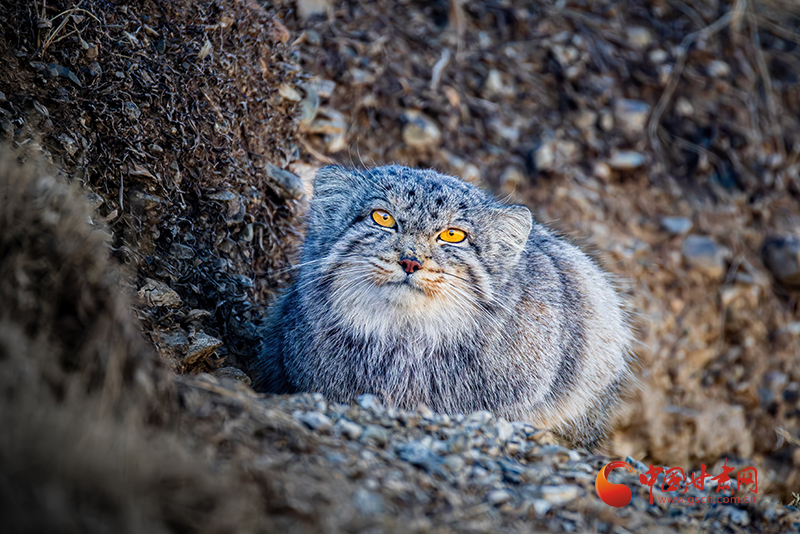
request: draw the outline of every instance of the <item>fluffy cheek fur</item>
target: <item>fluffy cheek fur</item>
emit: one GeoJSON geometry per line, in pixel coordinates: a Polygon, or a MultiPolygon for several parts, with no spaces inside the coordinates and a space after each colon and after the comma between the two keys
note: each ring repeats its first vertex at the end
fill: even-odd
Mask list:
{"type": "Polygon", "coordinates": [[[409,276],[405,273],[399,264],[401,254],[390,247],[382,247],[386,250],[355,250],[345,257],[340,256],[335,262],[336,267],[331,276],[331,310],[352,328],[356,328],[364,337],[385,336],[410,327],[415,333],[429,339],[454,336],[459,332],[472,331],[479,322],[481,310],[479,287],[472,280],[471,269],[459,262],[447,262],[446,253],[434,250],[431,256],[423,258],[423,268],[409,276]]]}

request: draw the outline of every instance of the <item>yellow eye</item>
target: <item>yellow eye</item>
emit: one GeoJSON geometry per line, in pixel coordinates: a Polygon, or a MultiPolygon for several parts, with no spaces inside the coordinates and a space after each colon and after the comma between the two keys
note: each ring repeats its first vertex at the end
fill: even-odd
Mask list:
{"type": "Polygon", "coordinates": [[[395,226],[396,222],[393,216],[387,212],[383,210],[376,210],[372,212],[372,219],[380,226],[389,228],[395,226]]]}
{"type": "Polygon", "coordinates": [[[464,241],[466,238],[466,233],[460,230],[454,228],[450,228],[439,234],[439,239],[449,243],[458,243],[464,241]]]}

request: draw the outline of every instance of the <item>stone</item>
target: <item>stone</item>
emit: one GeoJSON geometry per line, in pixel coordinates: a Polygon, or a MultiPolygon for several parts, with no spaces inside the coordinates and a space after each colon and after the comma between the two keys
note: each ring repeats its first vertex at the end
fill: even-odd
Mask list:
{"type": "Polygon", "coordinates": [[[178,308],[183,304],[181,299],[177,292],[164,283],[153,279],[147,278],[144,284],[137,293],[138,301],[141,305],[152,307],[163,306],[171,308],[178,308]]]}
{"type": "Polygon", "coordinates": [[[301,20],[304,22],[313,17],[318,18],[326,17],[332,10],[332,0],[297,0],[297,12],[301,20]]]}
{"type": "Polygon", "coordinates": [[[573,120],[573,124],[578,128],[583,130],[587,130],[593,127],[597,121],[598,116],[596,112],[589,110],[583,110],[575,116],[573,120]]]}
{"type": "Polygon", "coordinates": [[[742,526],[748,526],[750,522],[750,519],[747,511],[730,505],[722,505],[716,511],[717,517],[727,522],[742,526]]]}
{"type": "Polygon", "coordinates": [[[556,171],[564,168],[576,162],[579,152],[580,147],[576,142],[569,140],[553,140],[542,143],[534,152],[534,162],[537,170],[542,171],[556,171]]]}
{"type": "Polygon", "coordinates": [[[317,411],[308,411],[310,412],[294,414],[293,415],[297,420],[303,423],[312,430],[324,432],[333,427],[333,423],[329,417],[317,411]]]}
{"type": "Polygon", "coordinates": [[[785,373],[778,371],[769,371],[764,377],[764,385],[768,388],[777,391],[782,391],[789,381],[788,377],[785,373]]]}
{"type": "Polygon", "coordinates": [[[612,169],[621,170],[633,170],[643,165],[644,161],[644,156],[639,152],[628,150],[614,151],[607,163],[612,169]]]}
{"type": "Polygon", "coordinates": [[[551,50],[556,60],[562,68],[566,69],[578,59],[579,55],[579,51],[575,47],[571,46],[554,45],[551,50]]]}
{"type": "Polygon", "coordinates": [[[648,53],[648,58],[651,63],[655,65],[659,65],[663,63],[668,59],[669,55],[665,50],[661,49],[654,49],[648,53]]]}
{"type": "Polygon", "coordinates": [[[668,217],[663,217],[660,222],[663,229],[672,235],[682,235],[687,233],[693,228],[693,223],[688,218],[682,217],[670,216],[668,217]]]}
{"type": "Polygon", "coordinates": [[[78,87],[82,87],[81,83],[74,72],[67,68],[60,65],[54,63],[50,63],[47,67],[49,73],[51,77],[59,77],[67,79],[78,87]]]}
{"type": "Polygon", "coordinates": [[[60,142],[69,155],[72,156],[76,153],[79,147],[77,142],[74,138],[67,134],[63,133],[57,137],[60,142]]]}
{"type": "Polygon", "coordinates": [[[284,99],[293,102],[300,102],[303,97],[295,88],[290,85],[283,83],[278,88],[278,94],[284,99]]]}
{"type": "Polygon", "coordinates": [[[514,432],[514,426],[506,420],[501,418],[496,421],[495,425],[497,429],[498,433],[498,440],[501,442],[505,442],[510,439],[514,432]]]}
{"type": "Polygon", "coordinates": [[[356,398],[356,403],[363,409],[372,411],[376,413],[379,413],[383,411],[383,407],[376,397],[371,394],[363,394],[356,398]]]}
{"type": "Polygon", "coordinates": [[[359,514],[369,517],[379,515],[383,512],[385,507],[383,497],[379,494],[364,488],[359,488],[353,492],[352,501],[359,514]]]}
{"type": "Polygon", "coordinates": [[[603,180],[608,180],[611,176],[612,171],[610,166],[606,163],[602,162],[596,162],[593,167],[592,172],[594,176],[603,180]]]}
{"type": "Polygon", "coordinates": [[[300,101],[299,108],[299,122],[301,127],[307,128],[316,117],[320,106],[320,92],[315,84],[308,84],[304,87],[307,95],[300,101]]]}
{"type": "Polygon", "coordinates": [[[388,443],[390,436],[389,432],[385,429],[376,425],[368,425],[365,429],[361,436],[361,443],[371,443],[380,447],[384,447],[388,443]]]}
{"type": "Polygon", "coordinates": [[[640,50],[646,49],[652,42],[653,38],[651,33],[647,28],[634,26],[626,29],[627,42],[632,48],[640,50]]]}
{"type": "Polygon", "coordinates": [[[249,386],[251,385],[251,380],[249,376],[239,369],[234,367],[223,367],[218,369],[213,372],[213,376],[232,380],[237,381],[249,386]]]}
{"type": "Polygon", "coordinates": [[[418,149],[429,148],[434,148],[440,145],[442,140],[442,135],[440,129],[434,120],[421,112],[414,110],[409,110],[402,115],[405,122],[402,131],[402,139],[408,145],[418,149]]]}
{"type": "Polygon", "coordinates": [[[557,485],[555,486],[542,486],[540,490],[543,499],[555,506],[561,506],[574,500],[580,496],[581,491],[578,486],[562,485],[557,485]]]}
{"type": "Polygon", "coordinates": [[[724,274],[725,266],[725,261],[728,255],[728,250],[717,244],[714,240],[707,236],[691,234],[684,239],[682,247],[682,254],[684,259],[689,265],[702,271],[714,278],[719,278],[724,274]]]}
{"type": "Polygon", "coordinates": [[[542,499],[532,499],[530,502],[530,506],[532,507],[535,515],[540,518],[547,514],[548,511],[552,508],[552,504],[546,500],[542,499]]]}
{"type": "Polygon", "coordinates": [[[361,426],[346,419],[342,418],[337,421],[333,428],[336,433],[352,440],[357,440],[362,435],[363,431],[361,426]]]}
{"type": "Polygon", "coordinates": [[[497,506],[509,502],[512,498],[512,494],[505,490],[493,490],[487,493],[486,499],[488,503],[497,506]]]}
{"type": "Polygon", "coordinates": [[[553,168],[555,160],[554,146],[552,142],[547,142],[539,146],[534,153],[534,161],[536,169],[545,171],[550,170],[553,168]]]}
{"type": "Polygon", "coordinates": [[[320,106],[317,110],[317,116],[305,129],[310,133],[317,134],[321,134],[325,136],[326,147],[329,152],[336,152],[347,147],[347,142],[346,138],[347,130],[347,124],[342,113],[328,106],[320,106]]]}
{"type": "Polygon", "coordinates": [[[101,207],[105,202],[103,198],[99,194],[95,193],[90,193],[86,195],[87,204],[89,204],[91,211],[95,211],[101,207]]]}
{"type": "Polygon", "coordinates": [[[718,60],[713,60],[706,66],[706,70],[709,75],[716,78],[723,78],[729,75],[731,70],[729,65],[726,62],[718,60]]]}
{"type": "Polygon", "coordinates": [[[646,103],[641,101],[625,99],[617,99],[614,103],[614,116],[616,124],[625,134],[631,140],[638,140],[645,130],[650,110],[650,106],[646,103]]]}
{"type": "Polygon", "coordinates": [[[416,413],[420,415],[421,417],[430,419],[434,417],[434,413],[425,403],[420,403],[416,409],[416,413]]]}
{"type": "Polygon", "coordinates": [[[462,471],[466,465],[466,461],[460,456],[456,454],[452,454],[445,457],[442,462],[443,466],[447,468],[451,473],[458,473],[462,471]]]}
{"type": "Polygon", "coordinates": [[[222,341],[206,334],[202,332],[197,332],[187,351],[186,355],[181,362],[185,366],[191,366],[207,359],[222,345],[222,341]]]}
{"type": "Polygon", "coordinates": [[[298,199],[302,197],[305,191],[301,178],[292,172],[283,169],[271,163],[267,163],[265,169],[265,174],[280,191],[285,194],[287,198],[294,199],[298,199]]]}
{"type": "Polygon", "coordinates": [[[614,127],[614,118],[612,113],[608,110],[603,110],[600,115],[600,118],[598,122],[600,129],[606,132],[610,132],[614,127]]]}
{"type": "Polygon", "coordinates": [[[483,91],[486,96],[494,96],[502,93],[504,86],[501,74],[498,70],[492,68],[483,84],[483,91]]]}
{"type": "Polygon", "coordinates": [[[466,422],[480,425],[484,425],[493,419],[493,416],[491,412],[484,410],[478,411],[472,413],[467,416],[466,422]]]}
{"type": "Polygon", "coordinates": [[[402,445],[397,448],[398,457],[414,465],[422,468],[431,473],[441,472],[442,459],[423,443],[417,440],[413,440],[402,445]]]}
{"type": "Polygon", "coordinates": [[[151,337],[155,343],[162,360],[168,363],[170,367],[173,371],[178,371],[178,364],[183,357],[189,344],[188,334],[179,328],[171,331],[160,331],[156,330],[151,333],[151,337]]]}
{"type": "Polygon", "coordinates": [[[781,283],[790,286],[800,286],[800,238],[792,235],[777,235],[766,238],[762,246],[762,255],[765,265],[777,280],[781,283]]]}
{"type": "Polygon", "coordinates": [[[480,169],[475,165],[471,163],[466,163],[460,173],[461,178],[465,181],[474,185],[480,185],[481,179],[482,177],[480,169]]]}
{"type": "Polygon", "coordinates": [[[142,113],[138,106],[132,102],[126,102],[123,106],[123,113],[127,116],[132,120],[138,120],[142,113]]]}
{"type": "Polygon", "coordinates": [[[691,117],[695,112],[694,107],[690,101],[684,97],[679,97],[675,104],[675,110],[678,115],[685,117],[691,117]]]}

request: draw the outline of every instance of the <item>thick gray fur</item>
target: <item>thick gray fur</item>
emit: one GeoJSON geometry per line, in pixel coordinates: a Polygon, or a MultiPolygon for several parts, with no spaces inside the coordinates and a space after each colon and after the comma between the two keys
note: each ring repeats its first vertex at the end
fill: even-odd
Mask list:
{"type": "Polygon", "coordinates": [[[462,414],[484,409],[511,420],[523,420],[550,429],[572,444],[593,448],[605,437],[614,407],[631,378],[629,354],[632,335],[622,304],[611,277],[579,250],[533,220],[527,207],[501,204],[474,186],[430,170],[388,166],[365,170],[325,167],[316,176],[307,234],[297,275],[268,318],[263,346],[253,374],[256,390],[275,393],[320,392],[332,401],[349,402],[364,392],[377,395],[390,405],[411,410],[424,403],[437,412],[462,414]],[[469,237],[459,245],[443,242],[436,236],[451,226],[465,231],[469,237]],[[398,222],[394,229],[381,228],[370,216],[376,208],[389,212],[398,222]],[[422,262],[421,270],[407,275],[399,263],[402,257],[415,257],[422,262]]]}

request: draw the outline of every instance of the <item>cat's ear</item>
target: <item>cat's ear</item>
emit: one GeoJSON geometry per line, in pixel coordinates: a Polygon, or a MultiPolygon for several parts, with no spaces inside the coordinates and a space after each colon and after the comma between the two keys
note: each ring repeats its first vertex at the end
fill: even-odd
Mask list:
{"type": "Polygon", "coordinates": [[[527,207],[520,205],[511,205],[498,209],[495,215],[496,227],[499,233],[497,237],[507,248],[510,253],[516,255],[522,252],[526,244],[533,225],[532,215],[530,211],[527,207]]]}
{"type": "Polygon", "coordinates": [[[319,170],[314,180],[313,193],[314,198],[322,199],[344,195],[351,193],[354,187],[359,182],[359,175],[344,167],[330,165],[324,167],[319,170]]]}

